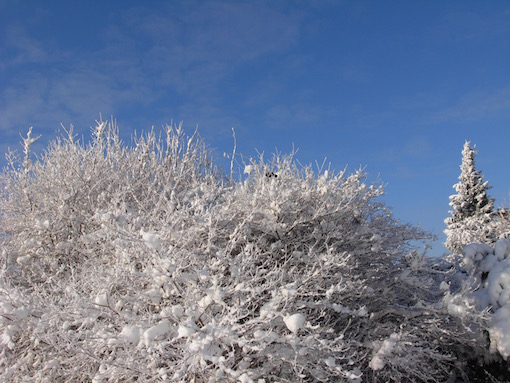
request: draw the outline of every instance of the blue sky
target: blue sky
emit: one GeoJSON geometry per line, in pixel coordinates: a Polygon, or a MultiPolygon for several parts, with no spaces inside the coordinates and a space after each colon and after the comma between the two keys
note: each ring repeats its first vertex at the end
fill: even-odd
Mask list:
{"type": "Polygon", "coordinates": [[[199,132],[218,157],[232,150],[232,127],[237,133],[237,151],[249,156],[261,150],[268,156],[276,150],[287,153],[298,147],[297,159],[306,164],[325,159],[337,170],[365,167],[371,179],[381,178],[386,187],[385,201],[402,221],[418,224],[440,237],[433,253],[442,254],[444,218],[448,216],[448,198],[459,174],[462,147],[466,138],[478,146],[477,165],[493,188],[489,191],[498,206],[509,206],[510,115],[510,2],[506,1],[81,1],[0,1],[0,165],[8,147],[16,148],[20,140],[19,134],[33,125],[35,134],[42,134],[40,146],[55,138],[61,123],[75,125],[75,131],[86,136],[101,112],[104,118],[115,117],[124,136],[180,120],[190,134],[198,126],[199,132]]]}

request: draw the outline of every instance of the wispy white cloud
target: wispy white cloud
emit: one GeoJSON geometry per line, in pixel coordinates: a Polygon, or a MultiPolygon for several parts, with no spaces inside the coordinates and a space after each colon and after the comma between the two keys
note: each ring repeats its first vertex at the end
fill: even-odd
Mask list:
{"type": "Polygon", "coordinates": [[[296,42],[298,34],[298,17],[294,14],[288,14],[266,4],[255,4],[243,2],[207,2],[177,9],[171,4],[165,7],[159,15],[151,11],[143,13],[133,10],[126,19],[133,27],[146,35],[154,46],[164,47],[168,49],[177,51],[181,54],[175,57],[176,62],[183,58],[185,66],[189,61],[197,62],[203,59],[208,60],[213,56],[215,60],[229,62],[243,60],[249,60],[282,49],[296,42]]]}
{"type": "Polygon", "coordinates": [[[156,74],[160,83],[188,97],[208,98],[212,95],[221,93],[223,86],[233,84],[225,84],[240,66],[263,56],[277,53],[285,50],[296,42],[299,32],[299,16],[292,14],[288,15],[266,4],[208,2],[177,9],[171,4],[157,11],[132,9],[124,18],[128,32],[120,33],[118,43],[122,44],[130,37],[125,34],[135,33],[147,43],[142,49],[144,55],[142,59],[144,67],[156,74]]]}
{"type": "Polygon", "coordinates": [[[110,113],[115,111],[116,93],[113,85],[106,75],[87,68],[83,68],[70,71],[53,70],[51,74],[32,71],[25,72],[13,83],[2,90],[3,104],[0,108],[0,130],[24,130],[27,124],[34,125],[38,128],[54,130],[60,122],[71,123],[77,121],[81,123],[91,121],[101,112],[110,113]]]}
{"type": "Polygon", "coordinates": [[[29,64],[43,64],[57,61],[56,60],[57,51],[51,47],[46,46],[36,38],[29,35],[25,28],[19,24],[13,24],[5,26],[5,35],[2,46],[5,50],[3,56],[3,62],[4,68],[7,66],[15,66],[29,64]]]}
{"type": "MultiPolygon", "coordinates": [[[[296,43],[299,33],[300,15],[294,12],[287,13],[268,3],[258,4],[231,2],[207,3],[161,3],[155,6],[139,6],[121,11],[115,21],[94,33],[101,33],[103,43],[94,50],[81,51],[79,41],[75,48],[64,49],[52,43],[51,37],[44,39],[32,33],[21,24],[15,22],[4,27],[8,33],[5,43],[9,48],[8,60],[2,60],[1,74],[5,77],[5,85],[0,91],[0,130],[18,129],[28,121],[48,126],[60,121],[80,123],[93,120],[98,113],[111,114],[130,114],[131,109],[150,110],[153,118],[171,118],[174,113],[208,116],[222,122],[220,107],[225,87],[236,87],[232,76],[254,60],[284,51],[296,43]]],[[[45,15],[47,22],[52,22],[50,15],[45,15]]]]}
{"type": "Polygon", "coordinates": [[[500,87],[502,88],[488,90],[482,89],[474,89],[462,95],[452,102],[433,112],[427,117],[431,122],[435,122],[454,121],[458,123],[470,123],[490,120],[495,118],[510,117],[510,87],[500,87]]]}

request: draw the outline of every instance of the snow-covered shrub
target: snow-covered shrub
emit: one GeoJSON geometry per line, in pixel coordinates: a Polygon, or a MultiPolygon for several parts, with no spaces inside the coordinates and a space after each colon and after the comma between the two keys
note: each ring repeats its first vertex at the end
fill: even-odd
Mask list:
{"type": "Polygon", "coordinates": [[[133,148],[120,143],[116,127],[99,121],[90,146],[76,141],[71,132],[54,142],[34,164],[29,161],[32,136],[25,138],[25,157],[3,172],[0,211],[2,269],[0,283],[0,377],[2,381],[70,381],[83,382],[132,381],[331,382],[445,381],[464,369],[466,354],[481,355],[487,346],[480,332],[466,333],[463,321],[443,308],[435,272],[426,260],[409,243],[429,238],[422,230],[399,223],[381,201],[383,187],[366,184],[364,172],[334,174],[299,166],[291,156],[275,156],[272,161],[248,160],[244,170],[248,175],[242,181],[222,180],[216,173],[198,136],[186,137],[180,128],[167,128],[162,139],[152,131],[136,139],[133,148]]]}
{"type": "Polygon", "coordinates": [[[450,300],[461,299],[476,307],[480,311],[486,310],[489,316],[488,329],[490,337],[490,352],[498,352],[506,361],[510,356],[510,244],[510,239],[499,239],[494,247],[475,243],[465,246],[463,250],[463,261],[460,266],[466,272],[461,289],[454,295],[449,297],[450,300]]]}

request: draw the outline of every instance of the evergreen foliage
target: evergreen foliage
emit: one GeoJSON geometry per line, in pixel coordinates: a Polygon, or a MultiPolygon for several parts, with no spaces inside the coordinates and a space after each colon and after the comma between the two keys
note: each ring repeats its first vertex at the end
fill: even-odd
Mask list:
{"type": "Polygon", "coordinates": [[[484,181],[482,173],[476,169],[475,157],[477,153],[468,140],[466,141],[463,148],[462,154],[461,173],[459,177],[459,182],[454,185],[457,194],[450,196],[451,216],[445,219],[446,228],[445,233],[447,237],[445,244],[446,247],[455,254],[461,254],[463,246],[473,242],[477,242],[491,244],[495,238],[495,225],[493,221],[493,208],[494,200],[488,196],[487,192],[490,188],[487,181],[484,181]]]}

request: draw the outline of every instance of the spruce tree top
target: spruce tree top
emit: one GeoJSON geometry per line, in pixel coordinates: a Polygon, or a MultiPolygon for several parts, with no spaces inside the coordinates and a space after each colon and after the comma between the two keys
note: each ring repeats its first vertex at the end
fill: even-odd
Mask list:
{"type": "Polygon", "coordinates": [[[482,173],[476,169],[475,158],[477,152],[474,145],[472,148],[470,141],[466,141],[463,148],[462,154],[461,173],[459,177],[459,182],[454,185],[457,194],[450,196],[450,206],[452,207],[451,214],[450,223],[459,222],[467,218],[492,213],[494,200],[488,197],[487,192],[490,187],[487,180],[484,183],[482,173]]]}

